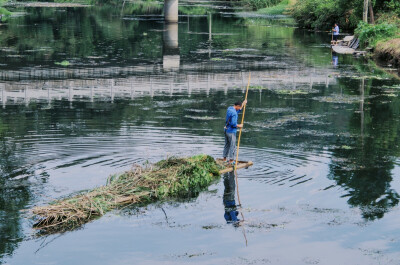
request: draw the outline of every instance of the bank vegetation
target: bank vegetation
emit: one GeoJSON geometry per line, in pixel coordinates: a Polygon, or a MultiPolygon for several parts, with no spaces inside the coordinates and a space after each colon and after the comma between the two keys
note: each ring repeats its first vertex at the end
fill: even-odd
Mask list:
{"type": "Polygon", "coordinates": [[[339,24],[341,30],[352,32],[360,39],[361,48],[370,48],[373,52],[375,58],[388,61],[395,65],[400,66],[400,0],[356,0],[352,1],[344,0],[298,0],[291,10],[291,14],[300,27],[316,30],[330,30],[335,23],[339,24]]]}

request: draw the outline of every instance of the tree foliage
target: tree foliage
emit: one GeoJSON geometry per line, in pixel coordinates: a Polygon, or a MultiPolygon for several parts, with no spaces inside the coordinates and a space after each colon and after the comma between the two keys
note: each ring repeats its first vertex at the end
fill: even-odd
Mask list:
{"type": "Polygon", "coordinates": [[[360,39],[360,43],[365,46],[368,45],[375,47],[378,41],[387,39],[395,36],[399,31],[398,27],[394,24],[390,24],[386,23],[386,22],[375,25],[369,24],[361,21],[355,31],[356,36],[360,39]]]}
{"type": "MultiPolygon", "coordinates": [[[[292,9],[292,14],[293,16],[301,27],[315,29],[330,29],[337,22],[342,29],[353,29],[357,27],[359,21],[362,20],[363,4],[364,0],[356,0],[352,1],[344,0],[299,0],[292,9]]],[[[397,0],[372,0],[372,4],[375,12],[394,12],[400,16],[400,2],[397,0]]]]}

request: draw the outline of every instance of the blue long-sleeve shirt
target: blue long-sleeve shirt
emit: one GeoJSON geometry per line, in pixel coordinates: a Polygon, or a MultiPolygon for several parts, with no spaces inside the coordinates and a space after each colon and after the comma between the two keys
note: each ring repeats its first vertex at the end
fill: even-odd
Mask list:
{"type": "Polygon", "coordinates": [[[335,30],[333,34],[334,35],[339,35],[339,27],[337,26],[335,26],[334,30],[335,28],[335,30]]]}
{"type": "Polygon", "coordinates": [[[241,110],[237,110],[232,106],[230,106],[227,110],[225,124],[227,129],[226,130],[227,133],[236,133],[237,131],[237,126],[238,114],[239,114],[241,110]]]}

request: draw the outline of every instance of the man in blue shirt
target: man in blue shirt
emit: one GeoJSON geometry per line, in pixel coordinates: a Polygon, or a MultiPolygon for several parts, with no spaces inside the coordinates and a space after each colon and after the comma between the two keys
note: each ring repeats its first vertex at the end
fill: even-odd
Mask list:
{"type": "Polygon", "coordinates": [[[335,23],[335,25],[333,29],[332,28],[333,34],[333,45],[336,45],[338,40],[339,32],[340,32],[339,27],[337,23],[335,23]]]}
{"type": "Polygon", "coordinates": [[[238,116],[238,115],[241,110],[245,105],[247,102],[246,99],[243,103],[239,101],[239,102],[234,103],[234,105],[229,107],[227,110],[224,130],[225,136],[225,144],[223,152],[223,160],[226,161],[228,157],[230,165],[231,164],[233,164],[236,148],[236,136],[237,128],[242,128],[244,124],[237,124],[238,116]]]}

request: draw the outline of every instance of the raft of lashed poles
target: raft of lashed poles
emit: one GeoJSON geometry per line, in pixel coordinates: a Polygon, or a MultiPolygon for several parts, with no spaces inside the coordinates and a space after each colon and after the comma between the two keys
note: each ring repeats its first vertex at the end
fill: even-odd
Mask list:
{"type": "Polygon", "coordinates": [[[38,229],[44,234],[67,231],[78,227],[92,220],[97,218],[114,209],[130,205],[144,205],[148,203],[169,198],[184,198],[194,196],[207,187],[215,180],[219,177],[221,168],[212,157],[205,155],[198,155],[187,158],[170,158],[166,160],[162,160],[150,167],[145,168],[137,166],[131,170],[119,175],[111,176],[106,185],[75,196],[55,201],[48,205],[35,207],[31,211],[35,220],[34,228],[38,229]]]}

